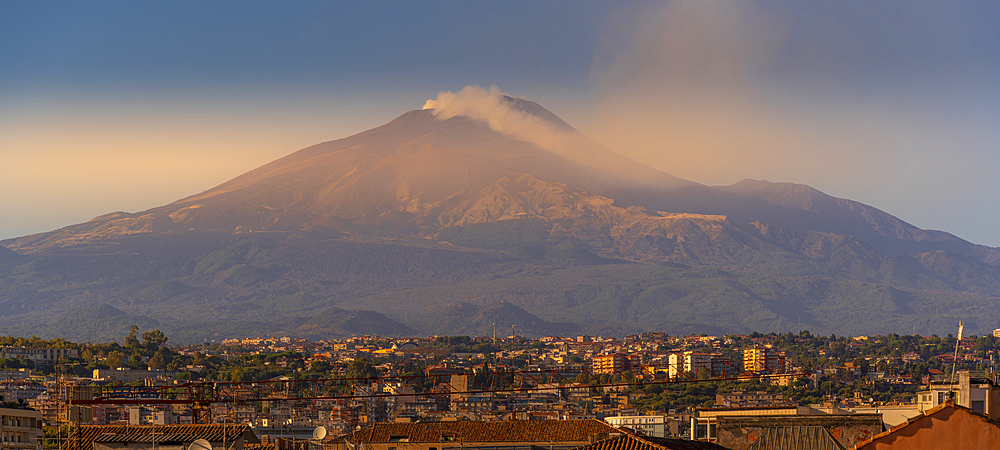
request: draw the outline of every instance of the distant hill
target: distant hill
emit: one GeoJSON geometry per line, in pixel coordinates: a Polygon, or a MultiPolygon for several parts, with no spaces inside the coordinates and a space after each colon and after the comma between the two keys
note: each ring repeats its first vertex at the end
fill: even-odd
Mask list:
{"type": "Polygon", "coordinates": [[[381,127],[297,151],[206,191],[163,206],[136,213],[115,212],[54,231],[2,241],[0,249],[0,326],[82,339],[102,339],[119,334],[124,322],[155,323],[178,341],[277,333],[314,336],[492,333],[492,325],[529,334],[623,334],[649,330],[688,332],[810,331],[837,334],[920,331],[946,333],[960,319],[972,333],[991,331],[998,320],[1000,250],[967,242],[945,232],[919,229],[877,208],[826,195],[805,185],[746,180],[730,186],[711,187],[675,178],[604,149],[534,102],[506,97],[499,102],[512,112],[533,117],[533,135],[496,129],[484,121],[462,116],[440,117],[432,110],[411,111],[381,127]]]}
{"type": "MultiPolygon", "coordinates": [[[[140,316],[130,315],[108,304],[102,303],[97,305],[75,309],[68,312],[57,320],[45,326],[32,328],[28,335],[36,335],[43,338],[52,337],[60,337],[74,341],[96,341],[103,342],[114,341],[122,343],[130,331],[130,326],[135,325],[144,330],[159,328],[159,322],[146,316],[140,316]]],[[[20,334],[26,334],[27,330],[14,330],[20,334]]]]}
{"type": "Polygon", "coordinates": [[[830,196],[806,185],[787,183],[775,183],[747,179],[732,185],[719,188],[724,191],[755,197],[787,210],[786,213],[765,215],[751,211],[743,212],[737,220],[753,221],[760,220],[785,228],[800,231],[818,231],[855,236],[882,252],[893,255],[940,251],[948,251],[974,257],[993,265],[1000,263],[1000,249],[971,243],[946,232],[920,229],[881,210],[858,202],[830,196]]]}

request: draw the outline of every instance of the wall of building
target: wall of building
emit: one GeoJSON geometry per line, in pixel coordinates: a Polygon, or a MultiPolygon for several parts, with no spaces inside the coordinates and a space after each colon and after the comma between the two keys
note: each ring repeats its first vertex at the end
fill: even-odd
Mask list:
{"type": "Polygon", "coordinates": [[[894,449],[917,450],[965,449],[994,449],[1000,447],[1000,428],[970,413],[953,408],[946,408],[929,416],[924,416],[903,428],[860,447],[859,450],[894,449]]]}
{"type": "Polygon", "coordinates": [[[745,450],[771,428],[795,426],[821,426],[825,428],[846,448],[851,448],[857,444],[869,439],[883,431],[882,418],[880,414],[853,414],[849,415],[820,415],[768,417],[732,416],[718,416],[716,430],[717,444],[732,450],[745,450]]]}
{"type": "Polygon", "coordinates": [[[42,422],[41,413],[37,411],[6,408],[0,408],[0,440],[4,449],[41,449],[41,426],[42,422]]]}

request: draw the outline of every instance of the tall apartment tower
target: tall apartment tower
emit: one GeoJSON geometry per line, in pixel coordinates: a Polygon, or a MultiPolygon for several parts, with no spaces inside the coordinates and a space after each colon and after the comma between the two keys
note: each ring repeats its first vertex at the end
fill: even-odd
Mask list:
{"type": "Polygon", "coordinates": [[[743,366],[744,370],[758,372],[768,371],[772,373],[784,373],[784,362],[782,357],[773,348],[763,347],[752,347],[744,350],[743,366]]]}

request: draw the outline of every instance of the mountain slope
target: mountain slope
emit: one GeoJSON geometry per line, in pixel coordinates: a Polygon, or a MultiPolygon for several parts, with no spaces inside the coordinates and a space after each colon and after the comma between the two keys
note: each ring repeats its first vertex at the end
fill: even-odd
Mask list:
{"type": "MultiPolygon", "coordinates": [[[[989,328],[1000,291],[996,249],[974,245],[942,232],[921,230],[873,207],[828,196],[806,186],[746,180],[728,187],[709,187],[675,178],[603,149],[536,103],[505,97],[498,103],[528,118],[535,133],[511,130],[462,115],[446,117],[433,110],[411,111],[383,126],[350,137],[302,149],[206,191],[163,206],[136,213],[113,213],[55,231],[4,241],[0,251],[0,327],[46,327],[71,312],[106,303],[129,317],[152,317],[163,327],[193,339],[264,329],[311,335],[333,334],[482,332],[487,322],[511,323],[530,333],[576,332],[629,333],[640,330],[786,331],[802,325],[816,331],[869,333],[890,326],[942,327],[957,318],[989,328]]],[[[78,329],[68,322],[51,330],[78,329]]]]}
{"type": "Polygon", "coordinates": [[[729,186],[719,187],[725,191],[761,199],[768,203],[786,209],[785,213],[765,215],[749,211],[732,214],[739,220],[753,221],[760,220],[785,228],[800,231],[818,231],[855,236],[865,241],[883,253],[895,255],[933,251],[947,251],[972,256],[991,264],[1000,263],[1000,249],[970,243],[946,232],[920,229],[881,210],[858,202],[830,196],[806,185],[787,183],[775,183],[747,179],[729,186]]]}

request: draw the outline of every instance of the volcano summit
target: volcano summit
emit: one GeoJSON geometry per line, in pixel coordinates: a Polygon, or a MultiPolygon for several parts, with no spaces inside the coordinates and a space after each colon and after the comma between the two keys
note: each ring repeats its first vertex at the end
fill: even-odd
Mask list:
{"type": "Polygon", "coordinates": [[[204,192],[144,212],[108,214],[54,231],[3,241],[0,250],[0,326],[42,334],[93,340],[137,320],[152,321],[182,340],[282,332],[304,336],[425,333],[480,334],[492,323],[536,334],[584,332],[619,334],[644,330],[729,332],[809,330],[820,333],[904,332],[919,326],[924,333],[945,332],[960,318],[971,331],[989,331],[1000,318],[997,302],[1000,295],[999,249],[972,244],[942,231],[922,230],[873,207],[827,195],[803,185],[749,180],[717,188],[676,178],[605,149],[538,104],[472,86],[456,94],[446,93],[378,128],[297,151],[204,192]]]}

